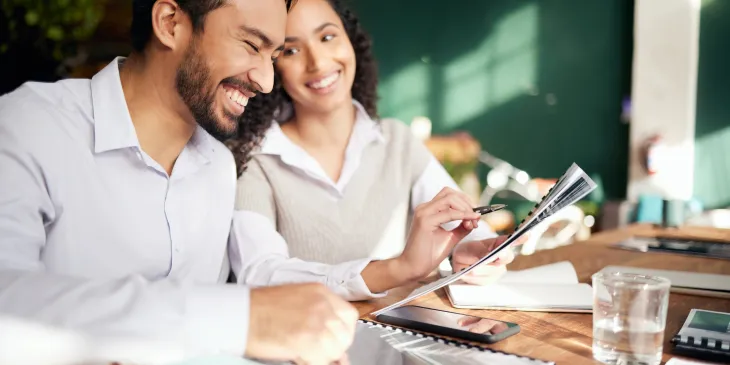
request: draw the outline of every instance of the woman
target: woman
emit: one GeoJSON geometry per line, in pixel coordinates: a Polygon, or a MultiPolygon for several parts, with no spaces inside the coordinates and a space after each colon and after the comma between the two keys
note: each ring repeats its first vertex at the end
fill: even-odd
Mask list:
{"type": "MultiPolygon", "coordinates": [[[[240,172],[246,168],[240,177],[230,248],[239,251],[244,262],[232,262],[237,280],[253,286],[308,281],[321,282],[350,301],[381,295],[385,291],[428,274],[453,250],[452,263],[456,271],[476,261],[503,241],[504,237],[497,238],[483,223],[477,227],[478,219],[468,218],[462,222],[445,220],[432,227],[435,213],[425,218],[426,207],[438,201],[451,200],[451,209],[471,212],[472,206],[464,194],[457,191],[456,184],[420,141],[412,137],[407,126],[397,121],[377,118],[376,101],[377,76],[369,39],[352,13],[336,0],[300,0],[288,16],[285,48],[275,62],[277,85],[272,93],[252,98],[247,117],[277,119],[266,133],[260,149],[250,162],[242,160],[253,145],[231,145],[240,172]],[[447,245],[432,238],[430,234],[452,237],[447,245]],[[412,228],[407,240],[406,229],[410,224],[412,228]]],[[[513,259],[508,252],[489,267],[485,265],[464,276],[466,281],[482,283],[504,271],[504,265],[513,259]]]]}

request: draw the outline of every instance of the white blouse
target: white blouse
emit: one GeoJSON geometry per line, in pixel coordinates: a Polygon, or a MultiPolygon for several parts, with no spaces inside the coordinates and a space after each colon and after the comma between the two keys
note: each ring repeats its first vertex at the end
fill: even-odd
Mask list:
{"type": "MultiPolygon", "coordinates": [[[[379,245],[375,252],[369,257],[333,265],[305,261],[290,257],[286,241],[277,231],[270,219],[257,212],[244,210],[235,210],[233,219],[229,245],[232,268],[239,282],[253,287],[298,282],[320,282],[349,301],[383,296],[385,293],[373,294],[366,286],[360,274],[370,261],[394,257],[400,254],[405,244],[402,238],[406,236],[407,215],[394,219],[385,236],[393,239],[379,245]]],[[[267,133],[259,153],[277,155],[286,166],[299,173],[302,179],[319,185],[328,192],[331,199],[342,199],[344,190],[359,166],[363,149],[371,143],[382,142],[384,138],[379,128],[373,128],[377,123],[371,119],[359,103],[354,102],[357,110],[356,122],[347,148],[340,178],[336,183],[327,175],[316,160],[303,149],[294,143],[285,135],[276,122],[267,133]]],[[[411,211],[421,204],[429,201],[445,187],[459,189],[457,184],[435,157],[431,156],[429,163],[411,189],[411,211]]],[[[497,236],[485,223],[481,224],[466,237],[463,242],[485,239],[497,236]]],[[[443,227],[452,230],[459,222],[451,222],[443,227]]]]}

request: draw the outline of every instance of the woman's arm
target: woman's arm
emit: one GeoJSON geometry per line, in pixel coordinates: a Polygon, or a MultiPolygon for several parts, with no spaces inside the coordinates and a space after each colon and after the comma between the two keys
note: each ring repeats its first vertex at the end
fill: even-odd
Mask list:
{"type": "MultiPolygon", "coordinates": [[[[376,278],[369,281],[371,285],[367,285],[360,273],[372,262],[367,258],[331,265],[315,262],[310,262],[290,257],[287,243],[276,228],[276,201],[268,178],[257,160],[253,159],[249,163],[248,168],[239,179],[236,203],[229,240],[229,256],[232,268],[238,283],[253,286],[268,286],[292,283],[315,282],[323,284],[340,296],[348,300],[359,300],[384,296],[386,293],[373,293],[369,288],[389,288],[401,283],[382,283],[384,278],[376,278]]],[[[396,275],[379,270],[389,280],[396,275]]],[[[387,265],[381,261],[374,261],[372,267],[387,265]]]]}
{"type": "Polygon", "coordinates": [[[366,258],[334,265],[306,261],[290,257],[286,241],[276,230],[271,220],[263,215],[253,211],[238,210],[234,212],[229,243],[229,254],[232,268],[238,283],[253,287],[278,285],[292,283],[315,282],[323,284],[342,298],[352,301],[384,296],[386,293],[372,293],[360,274],[372,261],[366,258]]]}
{"type": "MultiPolygon", "coordinates": [[[[415,178],[411,190],[411,199],[412,209],[424,202],[429,200],[443,188],[448,187],[459,191],[458,185],[422,142],[411,139],[413,165],[415,169],[421,168],[421,171],[414,171],[415,178]]],[[[480,221],[478,227],[474,230],[457,245],[452,252],[451,261],[452,271],[458,271],[469,266],[497,247],[506,237],[498,237],[485,222],[480,221]]],[[[504,250],[498,259],[487,265],[481,265],[462,277],[463,281],[473,284],[483,285],[494,281],[506,272],[506,267],[514,258],[511,250],[504,250]]],[[[458,226],[459,222],[448,222],[443,228],[450,230],[458,226]]]]}
{"type": "Polygon", "coordinates": [[[239,188],[229,241],[229,255],[232,268],[239,284],[245,284],[253,287],[276,285],[299,282],[319,282],[347,300],[360,300],[384,295],[384,291],[400,286],[430,273],[472,229],[471,222],[480,216],[473,212],[463,193],[450,189],[443,189],[432,200],[417,207],[405,249],[399,257],[374,262],[368,258],[331,265],[290,258],[285,240],[276,230],[275,221],[276,206],[271,188],[264,172],[257,163],[253,163],[239,181],[239,188]],[[461,222],[450,233],[441,227],[451,220],[461,222]]]}
{"type": "MultiPolygon", "coordinates": [[[[448,187],[458,191],[460,189],[457,184],[435,157],[429,154],[429,158],[426,167],[412,186],[411,193],[411,209],[414,210],[419,205],[429,201],[445,187],[448,187]]],[[[486,223],[480,222],[477,228],[472,231],[462,242],[476,241],[495,237],[497,236],[486,223]]],[[[459,222],[450,222],[444,226],[445,229],[450,230],[458,226],[459,222]]]]}

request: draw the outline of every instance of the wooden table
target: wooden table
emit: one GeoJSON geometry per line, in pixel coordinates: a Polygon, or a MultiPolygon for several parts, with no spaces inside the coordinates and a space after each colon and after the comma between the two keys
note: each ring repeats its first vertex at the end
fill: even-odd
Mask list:
{"type": "MultiPolygon", "coordinates": [[[[609,265],[615,265],[721,274],[730,275],[730,261],[671,254],[630,252],[608,246],[632,235],[687,237],[730,241],[730,230],[687,228],[671,231],[665,231],[641,224],[619,230],[602,232],[593,236],[590,240],[550,250],[540,251],[532,255],[519,257],[508,267],[514,271],[566,260],[573,264],[582,283],[591,283],[591,275],[609,265]]],[[[555,362],[559,364],[599,364],[592,357],[592,314],[556,313],[457,309],[452,307],[444,291],[441,289],[409,303],[418,305],[518,323],[521,327],[521,333],[489,346],[493,349],[555,362]]],[[[673,357],[669,340],[679,331],[691,308],[730,312],[730,299],[723,299],[671,293],[665,334],[663,362],[673,357]]],[[[355,303],[363,319],[374,320],[369,313],[393,303],[405,297],[414,289],[435,280],[436,276],[432,276],[413,285],[392,290],[386,298],[355,303]]]]}

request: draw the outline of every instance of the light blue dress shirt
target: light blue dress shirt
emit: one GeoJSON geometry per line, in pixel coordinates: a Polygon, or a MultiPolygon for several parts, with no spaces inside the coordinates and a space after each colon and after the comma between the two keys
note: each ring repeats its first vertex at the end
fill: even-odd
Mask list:
{"type": "Polygon", "coordinates": [[[141,149],[125,100],[119,74],[120,59],[116,59],[91,79],[66,80],[54,83],[27,83],[15,91],[0,97],[0,314],[29,319],[95,336],[164,340],[180,345],[188,354],[223,353],[242,355],[245,350],[249,311],[249,289],[225,283],[229,270],[227,247],[236,187],[235,165],[229,150],[199,127],[182,152],[170,176],[141,149]]]}

